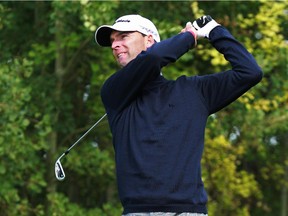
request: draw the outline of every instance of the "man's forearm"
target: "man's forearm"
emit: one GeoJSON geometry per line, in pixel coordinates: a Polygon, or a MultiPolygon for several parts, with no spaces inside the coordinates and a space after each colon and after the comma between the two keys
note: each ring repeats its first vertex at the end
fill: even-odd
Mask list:
{"type": "Polygon", "coordinates": [[[189,32],[184,32],[186,33],[181,33],[170,38],[155,44],[147,50],[147,52],[160,57],[161,61],[160,63],[161,67],[163,67],[170,63],[174,62],[187,52],[192,48],[195,46],[195,39],[191,33],[189,32]]]}

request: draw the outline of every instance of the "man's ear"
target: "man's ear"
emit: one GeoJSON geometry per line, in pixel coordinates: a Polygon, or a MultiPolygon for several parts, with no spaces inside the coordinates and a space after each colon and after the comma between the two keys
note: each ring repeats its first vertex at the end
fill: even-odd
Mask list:
{"type": "Polygon", "coordinates": [[[148,35],[147,37],[146,44],[147,48],[151,47],[155,42],[153,36],[152,35],[148,35]]]}

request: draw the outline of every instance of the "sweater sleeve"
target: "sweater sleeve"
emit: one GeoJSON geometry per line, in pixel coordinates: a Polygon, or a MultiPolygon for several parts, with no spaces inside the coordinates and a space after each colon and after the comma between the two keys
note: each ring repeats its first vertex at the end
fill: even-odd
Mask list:
{"type": "Polygon", "coordinates": [[[221,26],[217,26],[210,34],[210,39],[212,44],[219,52],[223,54],[226,60],[230,62],[232,69],[230,70],[214,74],[203,76],[198,77],[198,86],[205,101],[210,114],[214,113],[223,108],[235,100],[259,82],[262,78],[262,71],[256,62],[253,56],[246,50],[244,46],[237,41],[228,31],[228,30],[221,26]]]}
{"type": "Polygon", "coordinates": [[[161,68],[172,62],[174,62],[189,50],[195,43],[194,37],[191,33],[188,32],[182,33],[170,38],[155,44],[146,50],[141,52],[138,56],[124,67],[115,73],[109,78],[105,82],[101,90],[101,94],[102,100],[108,114],[112,112],[117,112],[115,114],[120,111],[132,102],[147,83],[159,76],[160,76],[161,68]]]}
{"type": "Polygon", "coordinates": [[[174,62],[180,57],[194,47],[196,42],[194,36],[189,32],[184,32],[186,33],[181,33],[175,36],[158,43],[155,44],[146,51],[149,53],[151,53],[159,57],[160,57],[161,63],[160,61],[160,66],[163,67],[170,63],[174,62]]]}
{"type": "Polygon", "coordinates": [[[142,52],[135,59],[130,62],[124,67],[118,71],[108,78],[102,87],[101,92],[101,97],[104,105],[108,114],[112,112],[118,112],[124,108],[135,98],[138,93],[140,89],[142,89],[146,82],[159,76],[160,74],[159,58],[151,54],[147,54],[146,52],[142,52]]]}

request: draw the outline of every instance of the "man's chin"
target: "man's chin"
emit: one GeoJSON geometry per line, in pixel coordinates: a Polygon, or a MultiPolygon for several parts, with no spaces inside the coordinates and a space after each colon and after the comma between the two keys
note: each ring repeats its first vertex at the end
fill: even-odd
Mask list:
{"type": "Polygon", "coordinates": [[[121,67],[125,67],[130,61],[118,61],[118,65],[121,67]]]}
{"type": "Polygon", "coordinates": [[[118,65],[122,68],[127,65],[126,63],[122,63],[118,62],[118,65]]]}
{"type": "Polygon", "coordinates": [[[120,67],[124,67],[135,58],[122,58],[124,59],[119,59],[117,60],[118,64],[120,67]]]}

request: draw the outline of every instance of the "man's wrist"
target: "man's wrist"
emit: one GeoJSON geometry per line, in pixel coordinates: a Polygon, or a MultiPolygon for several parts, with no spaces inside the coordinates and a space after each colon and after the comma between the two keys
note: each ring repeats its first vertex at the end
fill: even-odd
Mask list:
{"type": "Polygon", "coordinates": [[[195,48],[197,45],[197,35],[194,31],[189,29],[190,30],[185,30],[188,32],[192,34],[194,38],[195,44],[195,48]]]}

